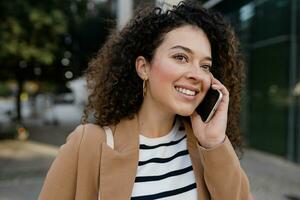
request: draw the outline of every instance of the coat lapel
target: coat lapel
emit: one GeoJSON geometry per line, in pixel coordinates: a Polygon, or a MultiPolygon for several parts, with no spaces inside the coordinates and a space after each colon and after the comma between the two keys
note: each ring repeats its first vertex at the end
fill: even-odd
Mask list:
{"type": "MultiPolygon", "coordinates": [[[[99,188],[101,200],[119,200],[130,199],[137,171],[139,155],[139,129],[136,114],[133,119],[121,120],[116,129],[114,135],[115,149],[111,149],[108,145],[104,144],[102,146],[102,151],[100,169],[100,181],[99,188]]],[[[191,158],[197,186],[198,198],[201,199],[210,199],[205,184],[203,175],[204,171],[201,159],[201,155],[197,146],[197,140],[194,135],[191,127],[187,121],[183,120],[187,136],[187,144],[189,153],[191,158]]]]}
{"type": "Polygon", "coordinates": [[[183,120],[181,121],[183,121],[187,136],[187,145],[189,153],[191,158],[193,169],[195,176],[197,186],[198,198],[199,199],[210,199],[208,195],[209,194],[206,188],[206,186],[204,180],[204,170],[201,159],[201,155],[198,149],[197,145],[198,141],[194,134],[190,125],[187,121],[183,120]]]}
{"type": "Polygon", "coordinates": [[[102,151],[100,169],[100,188],[99,188],[101,200],[119,200],[130,199],[137,171],[139,151],[139,131],[136,116],[132,119],[123,120],[118,124],[114,134],[115,150],[111,149],[108,145],[104,144],[102,146],[102,151]]]}

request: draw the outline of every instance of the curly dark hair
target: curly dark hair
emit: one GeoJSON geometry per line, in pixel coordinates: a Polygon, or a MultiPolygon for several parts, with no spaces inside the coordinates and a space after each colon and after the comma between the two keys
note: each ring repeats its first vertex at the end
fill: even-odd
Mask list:
{"type": "MultiPolygon", "coordinates": [[[[186,25],[191,25],[201,28],[206,34],[211,44],[213,64],[212,73],[218,79],[226,86],[230,93],[230,98],[227,129],[226,133],[235,148],[240,147],[241,143],[240,128],[239,129],[241,89],[243,78],[243,63],[241,55],[239,52],[239,43],[231,27],[220,14],[203,8],[199,3],[192,1],[183,1],[167,10],[152,6],[148,6],[138,10],[133,18],[120,32],[114,31],[109,37],[94,59],[90,61],[89,66],[86,72],[87,85],[90,93],[83,117],[83,123],[86,123],[90,113],[94,113],[95,123],[101,126],[112,125],[118,124],[122,118],[133,118],[140,108],[143,100],[142,87],[142,79],[138,76],[135,66],[135,61],[138,56],[144,56],[147,61],[151,62],[155,51],[162,42],[166,33],[176,28],[186,25]]],[[[190,123],[189,117],[180,116],[182,118],[190,123]]]]}

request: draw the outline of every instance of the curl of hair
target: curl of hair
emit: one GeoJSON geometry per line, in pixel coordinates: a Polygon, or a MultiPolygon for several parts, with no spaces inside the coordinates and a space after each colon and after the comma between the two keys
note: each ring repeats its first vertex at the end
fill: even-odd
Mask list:
{"type": "MultiPolygon", "coordinates": [[[[135,68],[135,61],[138,56],[144,56],[150,63],[157,48],[162,42],[166,33],[176,28],[186,25],[191,25],[202,29],[206,34],[211,44],[213,64],[212,72],[216,78],[220,80],[230,92],[230,98],[227,129],[226,133],[235,148],[241,147],[241,138],[239,124],[240,112],[241,89],[244,76],[244,66],[242,57],[239,51],[239,43],[232,28],[219,13],[205,9],[198,3],[191,1],[185,1],[165,11],[157,7],[147,7],[140,9],[129,23],[120,31],[116,31],[112,32],[107,40],[96,56],[90,61],[89,66],[86,71],[86,77],[89,94],[88,100],[83,117],[83,123],[87,122],[88,116],[91,112],[96,120],[95,123],[101,126],[118,124],[122,118],[133,118],[135,113],[137,113],[143,101],[142,86],[142,80],[138,75],[135,68]]],[[[189,118],[180,116],[185,120],[189,120],[189,118]]]]}

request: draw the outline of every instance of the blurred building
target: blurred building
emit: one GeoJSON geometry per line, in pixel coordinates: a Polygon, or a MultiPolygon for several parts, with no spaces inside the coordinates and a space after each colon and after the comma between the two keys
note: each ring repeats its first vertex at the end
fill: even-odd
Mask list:
{"type": "Polygon", "coordinates": [[[234,26],[241,41],[241,45],[246,59],[246,69],[247,75],[246,88],[243,98],[243,112],[242,116],[243,130],[246,135],[249,145],[255,148],[282,156],[296,162],[300,162],[300,90],[300,4],[299,0],[246,0],[225,1],[207,1],[205,2],[218,2],[209,7],[224,14],[234,26]]]}

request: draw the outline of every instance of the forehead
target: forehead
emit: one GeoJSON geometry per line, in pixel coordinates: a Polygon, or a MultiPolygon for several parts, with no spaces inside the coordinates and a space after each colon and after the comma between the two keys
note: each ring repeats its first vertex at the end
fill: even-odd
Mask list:
{"type": "Polygon", "coordinates": [[[158,49],[165,50],[169,51],[172,47],[177,45],[186,47],[192,50],[194,54],[198,54],[204,56],[211,56],[211,48],[210,43],[206,35],[203,30],[197,27],[189,25],[187,25],[174,29],[166,34],[161,44],[158,48],[158,49]]]}

